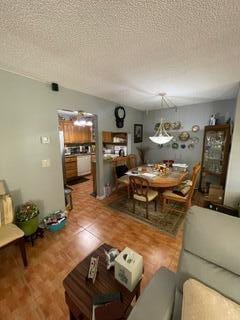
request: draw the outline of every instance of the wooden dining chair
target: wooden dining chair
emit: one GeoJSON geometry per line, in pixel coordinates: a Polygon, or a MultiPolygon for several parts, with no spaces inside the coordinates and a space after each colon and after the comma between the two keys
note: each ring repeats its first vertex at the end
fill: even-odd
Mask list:
{"type": "Polygon", "coordinates": [[[175,202],[183,204],[187,208],[189,208],[192,204],[192,199],[197,181],[197,179],[201,170],[201,166],[200,163],[198,163],[194,165],[191,179],[191,184],[189,192],[185,195],[187,196],[182,196],[175,193],[171,190],[166,190],[168,191],[163,192],[162,196],[163,200],[163,211],[164,211],[167,204],[167,203],[171,202],[175,202]]]}
{"type": "Polygon", "coordinates": [[[157,206],[158,192],[149,188],[149,181],[146,179],[142,177],[136,176],[131,176],[129,177],[130,187],[132,191],[133,199],[133,212],[135,213],[136,200],[137,201],[146,203],[146,217],[148,220],[148,206],[151,201],[155,200],[155,211],[157,210],[157,206]]]}
{"type": "Polygon", "coordinates": [[[7,246],[11,244],[18,244],[20,249],[24,266],[28,265],[24,239],[24,232],[13,223],[13,216],[12,201],[10,196],[6,194],[7,195],[0,195],[0,219],[1,217],[0,226],[0,248],[7,246]]]}
{"type": "Polygon", "coordinates": [[[113,165],[113,173],[115,180],[116,190],[117,190],[122,186],[127,188],[128,194],[128,198],[130,198],[130,188],[129,179],[128,175],[124,174],[128,171],[127,161],[127,157],[117,157],[112,160],[113,165]]]}
{"type": "Polygon", "coordinates": [[[127,156],[127,165],[129,169],[129,170],[137,167],[137,158],[135,154],[131,154],[127,156]]]}

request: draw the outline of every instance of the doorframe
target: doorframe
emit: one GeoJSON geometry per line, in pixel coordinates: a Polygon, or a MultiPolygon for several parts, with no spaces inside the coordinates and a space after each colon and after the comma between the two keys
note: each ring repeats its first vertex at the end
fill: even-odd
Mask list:
{"type": "MultiPolygon", "coordinates": [[[[79,110],[71,110],[61,107],[56,109],[57,117],[57,125],[58,123],[57,129],[59,133],[58,125],[59,127],[58,111],[61,110],[65,110],[71,112],[77,111],[80,112],[88,112],[92,114],[95,118],[96,123],[95,130],[95,146],[96,166],[96,179],[97,191],[96,198],[100,200],[104,199],[104,189],[103,184],[104,186],[103,179],[103,163],[102,142],[102,135],[100,131],[99,130],[99,116],[95,113],[89,112],[91,111],[79,110]]],[[[61,159],[62,174],[63,188],[63,194],[64,192],[64,181],[63,164],[61,159]]],[[[59,146],[60,148],[60,143],[59,146]]]]}

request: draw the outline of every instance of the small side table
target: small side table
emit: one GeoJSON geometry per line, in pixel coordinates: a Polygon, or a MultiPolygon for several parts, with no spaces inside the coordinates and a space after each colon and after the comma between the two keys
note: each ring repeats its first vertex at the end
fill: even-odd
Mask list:
{"type": "Polygon", "coordinates": [[[140,294],[141,279],[133,291],[132,293],[115,279],[113,270],[107,270],[104,250],[108,250],[112,247],[104,243],[76,266],[68,275],[64,280],[63,283],[65,290],[65,297],[69,310],[71,320],[75,320],[92,319],[92,305],[93,297],[100,294],[109,293],[120,292],[122,297],[122,301],[124,312],[127,316],[129,309],[134,298],[137,300],[140,294]],[[86,280],[90,259],[93,256],[99,256],[98,273],[96,280],[94,284],[90,281],[86,280]]]}

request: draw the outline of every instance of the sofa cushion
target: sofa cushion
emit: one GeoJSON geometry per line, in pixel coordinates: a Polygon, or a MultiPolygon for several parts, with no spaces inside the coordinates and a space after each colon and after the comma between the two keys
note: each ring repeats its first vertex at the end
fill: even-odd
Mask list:
{"type": "Polygon", "coordinates": [[[234,302],[220,294],[214,290],[197,281],[193,279],[189,279],[184,283],[183,290],[182,315],[182,320],[196,320],[194,319],[203,320],[209,319],[214,320],[235,320],[240,319],[240,305],[234,302]]]}
{"type": "Polygon", "coordinates": [[[235,217],[228,216],[211,210],[193,206],[188,212],[185,226],[184,241],[183,245],[184,249],[202,258],[234,273],[240,275],[240,254],[235,254],[240,252],[240,243],[239,239],[240,229],[240,219],[235,217]]]}

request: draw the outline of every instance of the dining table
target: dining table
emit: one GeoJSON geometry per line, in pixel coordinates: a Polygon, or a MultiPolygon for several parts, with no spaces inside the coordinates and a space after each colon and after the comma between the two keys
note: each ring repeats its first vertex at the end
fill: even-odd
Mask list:
{"type": "Polygon", "coordinates": [[[145,178],[149,181],[149,186],[153,188],[157,188],[161,190],[162,189],[166,189],[175,187],[188,177],[188,171],[178,171],[171,168],[169,168],[169,170],[168,174],[161,174],[159,171],[155,170],[151,167],[147,167],[143,168],[142,166],[130,170],[125,173],[129,176],[133,175],[134,176],[139,176],[145,178]]]}

